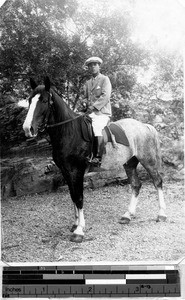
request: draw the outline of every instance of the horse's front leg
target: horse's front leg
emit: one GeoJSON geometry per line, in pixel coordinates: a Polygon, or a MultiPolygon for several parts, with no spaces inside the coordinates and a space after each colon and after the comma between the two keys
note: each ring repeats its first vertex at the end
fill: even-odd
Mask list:
{"type": "Polygon", "coordinates": [[[75,231],[78,225],[79,219],[79,215],[78,210],[75,204],[74,205],[74,216],[75,220],[74,223],[71,228],[70,231],[73,232],[75,231]]]}
{"type": "Polygon", "coordinates": [[[75,209],[78,213],[75,212],[75,224],[73,226],[71,231],[73,232],[73,233],[70,239],[72,242],[81,243],[83,241],[84,235],[85,221],[84,217],[83,208],[80,208],[76,207],[75,209]],[[78,214],[78,218],[77,216],[78,214]]]}
{"type": "Polygon", "coordinates": [[[71,229],[71,233],[72,231],[73,233],[70,240],[73,242],[79,243],[82,242],[84,236],[85,220],[83,210],[83,181],[84,173],[79,171],[77,171],[72,174],[68,183],[69,188],[71,197],[74,204],[75,218],[75,222],[71,229]]]}
{"type": "Polygon", "coordinates": [[[78,209],[76,205],[74,203],[74,212],[75,220],[73,225],[70,231],[74,233],[74,235],[79,235],[84,236],[84,232],[83,231],[85,227],[85,220],[83,211],[83,207],[82,209],[78,209]]]}

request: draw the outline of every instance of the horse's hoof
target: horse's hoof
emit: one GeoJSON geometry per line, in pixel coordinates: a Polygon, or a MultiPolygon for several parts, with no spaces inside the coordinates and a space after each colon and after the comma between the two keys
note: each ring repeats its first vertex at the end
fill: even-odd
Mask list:
{"type": "Polygon", "coordinates": [[[70,239],[71,242],[80,243],[83,241],[83,237],[85,237],[83,235],[75,234],[73,234],[70,239]]]}
{"type": "Polygon", "coordinates": [[[70,232],[74,232],[76,230],[77,226],[78,225],[73,225],[71,229],[70,228],[70,232]]]}
{"type": "Polygon", "coordinates": [[[167,218],[165,215],[158,215],[156,222],[165,222],[167,218]]]}
{"type": "Polygon", "coordinates": [[[128,223],[132,220],[126,217],[122,217],[119,221],[120,224],[130,224],[128,223]]]}

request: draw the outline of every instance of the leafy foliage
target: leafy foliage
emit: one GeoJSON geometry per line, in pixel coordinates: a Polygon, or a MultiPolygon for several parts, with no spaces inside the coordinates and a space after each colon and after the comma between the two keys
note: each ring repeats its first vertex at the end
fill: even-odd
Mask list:
{"type": "Polygon", "coordinates": [[[0,78],[1,124],[1,139],[6,146],[11,146],[23,141],[23,133],[21,129],[24,114],[22,110],[17,108],[17,102],[21,99],[25,99],[30,91],[29,80],[30,76],[35,77],[37,82],[41,83],[45,74],[49,75],[53,83],[72,108],[78,110],[80,106],[83,85],[89,76],[88,72],[83,66],[85,60],[90,56],[100,56],[103,60],[102,73],[107,74],[111,81],[113,89],[111,98],[114,120],[124,117],[133,117],[152,124],[160,131],[163,140],[179,140],[183,132],[183,76],[182,57],[177,53],[169,53],[151,48],[142,47],[132,39],[132,33],[134,22],[134,15],[130,11],[110,10],[103,0],[95,0],[90,8],[83,0],[7,0],[0,10],[0,26],[1,30],[0,45],[0,78]],[[13,96],[13,103],[9,100],[13,96]]]}

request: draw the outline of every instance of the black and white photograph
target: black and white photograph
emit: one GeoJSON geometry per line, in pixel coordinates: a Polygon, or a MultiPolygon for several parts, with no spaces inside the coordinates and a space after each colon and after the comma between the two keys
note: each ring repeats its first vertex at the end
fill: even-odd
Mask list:
{"type": "Polygon", "coordinates": [[[1,261],[6,264],[17,263],[37,263],[41,262],[62,263],[140,261],[169,262],[181,260],[185,257],[184,180],[184,76],[185,54],[185,2],[181,0],[19,0],[0,1],[0,86],[1,174],[1,261]]]}

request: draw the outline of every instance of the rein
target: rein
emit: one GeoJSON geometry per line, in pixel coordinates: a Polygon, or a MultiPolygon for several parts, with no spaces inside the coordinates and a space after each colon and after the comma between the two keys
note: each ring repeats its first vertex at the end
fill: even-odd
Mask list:
{"type": "Polygon", "coordinates": [[[73,119],[65,120],[65,121],[50,125],[46,125],[46,128],[51,128],[59,126],[65,124],[69,122],[71,122],[80,117],[82,116],[80,115],[78,116],[77,116],[73,119]]]}

